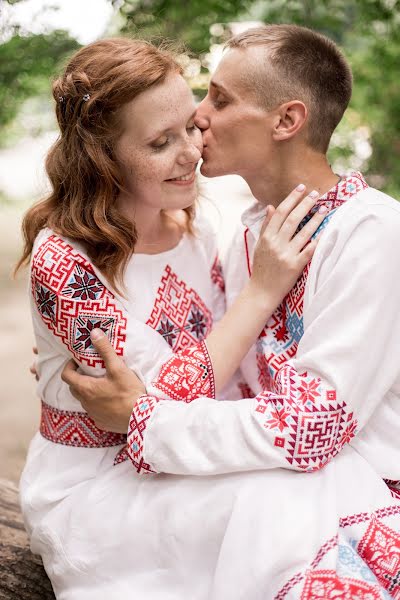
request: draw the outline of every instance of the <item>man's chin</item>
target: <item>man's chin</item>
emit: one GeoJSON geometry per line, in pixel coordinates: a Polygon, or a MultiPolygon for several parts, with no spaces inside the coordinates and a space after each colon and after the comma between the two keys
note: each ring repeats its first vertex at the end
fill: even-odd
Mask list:
{"type": "Polygon", "coordinates": [[[213,164],[213,162],[209,160],[205,161],[204,159],[200,167],[200,173],[204,176],[210,178],[226,175],[229,173],[224,172],[219,168],[217,164],[213,164]]]}

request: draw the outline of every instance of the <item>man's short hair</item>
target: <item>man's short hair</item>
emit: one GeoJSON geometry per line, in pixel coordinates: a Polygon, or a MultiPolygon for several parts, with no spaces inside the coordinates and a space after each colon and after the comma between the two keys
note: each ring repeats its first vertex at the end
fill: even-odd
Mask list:
{"type": "Polygon", "coordinates": [[[342,53],[333,41],[319,33],[301,26],[273,24],[250,29],[231,38],[225,45],[229,48],[245,49],[252,46],[265,46],[265,70],[256,64],[253,73],[246,73],[246,84],[253,86],[258,103],[269,110],[291,100],[301,100],[308,106],[307,142],[313,149],[326,153],[332,133],[340,121],[350,101],[352,88],[352,75],[350,67],[342,53]]]}

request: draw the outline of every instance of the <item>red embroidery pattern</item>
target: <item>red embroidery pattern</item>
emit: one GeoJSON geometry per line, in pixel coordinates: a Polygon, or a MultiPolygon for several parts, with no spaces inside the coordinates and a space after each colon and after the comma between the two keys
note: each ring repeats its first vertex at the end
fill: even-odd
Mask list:
{"type": "Polygon", "coordinates": [[[254,398],[256,395],[247,383],[242,381],[239,381],[237,385],[241,394],[241,397],[244,399],[250,398],[254,398]]]}
{"type": "Polygon", "coordinates": [[[367,530],[359,544],[357,550],[360,555],[375,575],[381,584],[390,594],[393,598],[400,599],[400,535],[380,521],[375,518],[372,518],[367,530]]]}
{"type": "Polygon", "coordinates": [[[215,398],[215,387],[213,371],[211,362],[205,342],[201,342],[200,344],[179,352],[171,357],[162,367],[158,377],[152,384],[170,398],[174,400],[189,402],[199,397],[203,396],[215,398]]]}
{"type": "MultiPolygon", "coordinates": [[[[339,526],[342,529],[366,522],[370,521],[371,523],[375,520],[400,515],[400,504],[396,504],[384,508],[378,509],[373,513],[369,513],[365,512],[347,516],[340,519],[339,526]]],[[[285,584],[274,598],[274,600],[284,600],[291,589],[303,580],[307,572],[300,572],[296,574],[285,584]]],[[[327,553],[338,545],[338,535],[335,535],[322,546],[314,559],[311,563],[311,568],[315,569],[327,553]]],[[[398,539],[398,533],[387,527],[386,528],[389,532],[389,539],[391,535],[398,539]]],[[[367,541],[367,534],[365,534],[363,540],[367,541]]],[[[362,543],[361,541],[357,552],[359,552],[362,543]]],[[[384,546],[385,544],[385,538],[383,537],[384,546]]],[[[393,551],[397,554],[393,546],[393,551]]],[[[384,556],[381,551],[380,556],[384,556]]],[[[321,600],[326,597],[321,596],[321,600]]],[[[400,598],[395,595],[394,598],[400,598]]],[[[364,547],[367,547],[366,542],[364,547]]],[[[363,596],[360,597],[364,600],[363,596]]]]}
{"type": "Polygon", "coordinates": [[[276,393],[264,391],[256,397],[257,403],[255,410],[256,418],[266,430],[279,433],[274,442],[274,446],[285,448],[286,460],[292,465],[301,470],[308,471],[316,470],[326,465],[355,434],[357,422],[353,417],[353,413],[347,411],[345,402],[339,403],[336,398],[336,392],[325,388],[321,380],[308,375],[307,373],[299,374],[290,364],[286,364],[279,372],[275,382],[276,393]]]}
{"type": "Polygon", "coordinates": [[[400,500],[400,481],[386,480],[385,481],[385,482],[388,486],[391,492],[392,497],[393,497],[400,500]]]}
{"type": "Polygon", "coordinates": [[[308,573],[301,597],[301,600],[330,600],[343,599],[380,600],[381,596],[379,590],[366,582],[345,577],[343,578],[338,577],[335,571],[331,570],[322,570],[318,571],[313,571],[308,573]]]}
{"type": "Polygon", "coordinates": [[[47,404],[42,401],[40,432],[42,436],[52,442],[68,446],[90,448],[98,448],[115,446],[126,443],[126,435],[104,431],[98,428],[93,421],[86,413],[75,411],[60,410],[47,404]]]}
{"type": "Polygon", "coordinates": [[[153,396],[141,396],[134,408],[131,415],[128,432],[128,437],[127,452],[138,473],[147,474],[154,472],[148,464],[144,462],[143,458],[144,440],[144,433],[146,429],[148,421],[155,407],[159,400],[153,396]]]}
{"type": "Polygon", "coordinates": [[[225,283],[223,275],[222,265],[219,259],[218,255],[217,255],[212,266],[211,271],[211,279],[214,284],[218,286],[220,290],[224,293],[225,291],[225,283]]]}
{"type": "Polygon", "coordinates": [[[175,352],[197,343],[206,337],[212,328],[212,316],[209,310],[195,290],[186,286],[171,269],[168,264],[157,292],[155,303],[147,324],[160,333],[175,352]]]}
{"type": "Polygon", "coordinates": [[[113,461],[114,466],[126,461],[127,460],[129,460],[128,447],[127,443],[126,445],[125,443],[124,447],[119,450],[115,457],[114,462],[113,461]]]}
{"type": "MultiPolygon", "coordinates": [[[[308,263],[296,284],[270,318],[260,336],[257,348],[259,372],[259,381],[263,389],[273,389],[271,384],[268,380],[268,385],[264,385],[266,378],[274,380],[277,374],[284,364],[295,357],[297,350],[298,344],[303,334],[303,307],[304,293],[310,267],[308,263]]],[[[300,225],[299,229],[310,219],[319,206],[324,205],[328,208],[328,214],[317,233],[328,224],[333,212],[355,194],[368,187],[360,173],[354,173],[346,177],[334,188],[326,194],[318,199],[316,205],[300,225]]],[[[246,243],[246,252],[248,252],[246,243]]]]}
{"type": "Polygon", "coordinates": [[[126,320],[114,297],[98,279],[90,263],[70,246],[56,235],[52,235],[40,246],[32,260],[32,293],[37,307],[43,321],[56,337],[60,338],[77,360],[92,367],[104,365],[91,343],[90,335],[91,329],[98,328],[103,330],[119,355],[123,355],[123,347],[126,337],[126,320]]]}

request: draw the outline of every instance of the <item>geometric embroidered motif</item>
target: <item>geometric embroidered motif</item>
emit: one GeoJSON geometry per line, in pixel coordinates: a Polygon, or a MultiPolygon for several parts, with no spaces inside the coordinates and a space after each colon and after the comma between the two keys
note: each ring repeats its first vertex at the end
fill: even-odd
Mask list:
{"type": "Polygon", "coordinates": [[[347,412],[346,403],[337,401],[335,390],[326,389],[321,380],[305,373],[299,374],[288,362],[279,372],[274,384],[274,392],[264,391],[256,397],[257,403],[255,410],[255,416],[263,428],[271,432],[274,446],[282,449],[288,462],[297,468],[306,471],[313,471],[324,467],[354,436],[358,425],[351,412],[347,412]]]}
{"type": "Polygon", "coordinates": [[[161,334],[175,352],[197,343],[205,338],[212,329],[212,316],[209,310],[195,290],[186,286],[185,282],[179,279],[168,264],[161,279],[161,283],[156,295],[155,303],[150,316],[146,323],[161,334]]]}
{"type": "Polygon", "coordinates": [[[126,319],[122,311],[118,306],[113,295],[97,277],[90,263],[80,254],[56,235],[52,235],[41,245],[33,258],[31,272],[33,297],[43,321],[56,337],[60,338],[77,360],[91,366],[104,365],[91,343],[90,332],[95,328],[99,328],[106,334],[117,354],[122,355],[126,334],[126,319]]]}
{"type": "Polygon", "coordinates": [[[332,570],[322,570],[318,571],[310,571],[307,575],[301,598],[301,600],[323,600],[332,599],[343,600],[347,599],[352,600],[380,600],[381,595],[378,589],[367,582],[344,577],[338,577],[336,571],[332,570]]]}
{"type": "MultiPolygon", "coordinates": [[[[257,346],[257,360],[259,368],[259,383],[265,389],[263,382],[268,379],[267,389],[271,389],[270,380],[274,380],[278,372],[286,362],[294,358],[297,351],[298,344],[303,334],[303,308],[304,294],[310,266],[310,262],[294,286],[267,322],[259,338],[257,346]]],[[[340,181],[337,186],[318,199],[315,206],[305,218],[299,226],[298,231],[306,224],[322,204],[329,210],[327,215],[314,235],[318,235],[327,225],[338,207],[342,206],[352,196],[368,186],[360,173],[353,173],[340,181]]]]}
{"type": "Polygon", "coordinates": [[[339,521],[339,532],[321,546],[307,570],[296,573],[279,591],[274,597],[274,600],[285,600],[292,589],[306,578],[306,582],[301,599],[347,598],[365,600],[372,598],[400,598],[398,587],[399,547],[399,534],[391,528],[383,524],[381,520],[400,515],[400,503],[377,509],[374,513],[366,512],[344,516],[339,521]],[[328,553],[334,553],[330,562],[334,564],[335,570],[315,570],[328,553]],[[344,529],[368,523],[366,530],[357,534],[354,528],[349,537],[344,533],[344,529]],[[368,584],[372,589],[361,587],[368,584]]]}
{"type": "Polygon", "coordinates": [[[214,284],[217,285],[223,294],[225,291],[225,283],[223,275],[222,265],[218,256],[219,255],[217,255],[212,266],[211,271],[211,279],[214,284]]]}
{"type": "Polygon", "coordinates": [[[132,411],[128,430],[128,435],[127,452],[138,473],[144,474],[153,473],[150,465],[146,464],[143,459],[143,443],[144,433],[146,429],[147,422],[159,400],[153,396],[141,396],[132,411]]]}
{"type": "Polygon", "coordinates": [[[215,398],[215,391],[214,376],[211,362],[205,342],[200,343],[175,354],[163,365],[157,378],[152,384],[171,399],[179,401],[190,402],[195,399],[203,396],[213,398],[215,398]]]}
{"type": "MultiPolygon", "coordinates": [[[[163,397],[167,396],[171,399],[185,402],[189,402],[202,396],[215,397],[215,390],[213,372],[207,348],[205,342],[202,342],[195,347],[188,348],[176,354],[163,366],[157,379],[153,382],[153,386],[161,390],[163,397]]],[[[144,395],[140,397],[132,412],[128,432],[128,439],[127,452],[138,473],[153,473],[151,466],[143,461],[144,435],[148,421],[159,399],[157,397],[144,395]]]]}
{"type": "Polygon", "coordinates": [[[395,531],[374,517],[370,523],[368,528],[360,542],[357,549],[359,554],[375,575],[381,584],[393,598],[400,599],[400,535],[395,531]]]}
{"type": "Polygon", "coordinates": [[[47,404],[42,401],[40,432],[43,437],[55,443],[74,447],[97,448],[114,446],[126,443],[126,435],[101,430],[96,426],[94,422],[86,413],[75,411],[60,410],[47,404]]]}

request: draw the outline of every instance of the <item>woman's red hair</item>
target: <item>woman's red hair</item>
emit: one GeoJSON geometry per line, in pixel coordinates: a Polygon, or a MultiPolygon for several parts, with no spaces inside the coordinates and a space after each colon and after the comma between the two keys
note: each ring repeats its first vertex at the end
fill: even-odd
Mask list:
{"type": "MultiPolygon", "coordinates": [[[[122,285],[124,270],[133,252],[137,237],[136,229],[117,209],[116,200],[123,187],[122,177],[115,156],[114,147],[121,130],[119,119],[120,108],[147,89],[163,82],[170,73],[182,71],[173,53],[165,49],[157,48],[148,42],[121,38],[113,38],[99,41],[82,48],[70,60],[62,76],[53,83],[53,96],[56,102],[56,114],[60,130],[60,136],[47,155],[46,170],[53,189],[49,195],[29,209],[24,218],[22,227],[24,240],[23,254],[17,265],[16,270],[29,261],[35,238],[41,229],[48,227],[58,234],[84,244],[91,260],[117,289],[122,285]]],[[[188,228],[190,232],[194,209],[190,207],[186,210],[188,217],[188,228]]]]}

